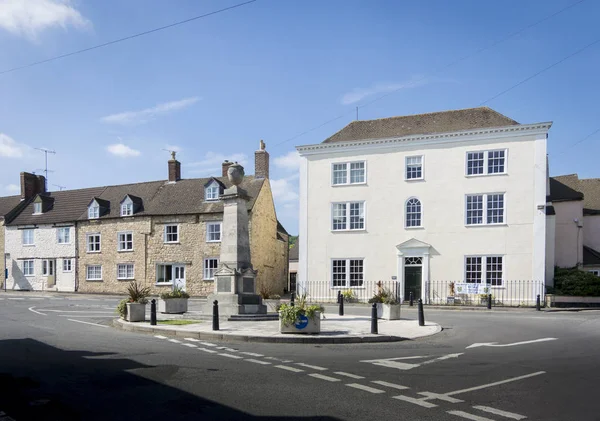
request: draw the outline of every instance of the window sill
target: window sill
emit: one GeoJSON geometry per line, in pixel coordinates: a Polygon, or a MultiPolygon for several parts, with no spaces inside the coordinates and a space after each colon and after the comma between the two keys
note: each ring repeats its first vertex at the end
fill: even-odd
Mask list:
{"type": "Polygon", "coordinates": [[[203,279],[204,282],[214,282],[214,278],[210,278],[212,279],[203,279]]]}
{"type": "Polygon", "coordinates": [[[367,232],[366,229],[353,229],[355,230],[350,229],[346,229],[344,230],[330,230],[331,233],[365,233],[367,232]]]}
{"type": "Polygon", "coordinates": [[[155,286],[173,286],[173,283],[171,282],[163,282],[159,283],[155,283],[155,286]]]}
{"type": "Polygon", "coordinates": [[[24,276],[29,278],[34,277],[35,277],[35,274],[31,274],[29,275],[24,275],[24,276]]]}
{"type": "Polygon", "coordinates": [[[86,279],[86,281],[91,282],[103,282],[103,280],[101,279],[86,279]]]}
{"type": "Polygon", "coordinates": [[[128,249],[130,250],[116,250],[120,253],[124,253],[133,252],[135,251],[132,249],[128,249]]]}
{"type": "Polygon", "coordinates": [[[85,253],[90,254],[99,254],[102,252],[100,251],[88,251],[85,253]]]}
{"type": "Polygon", "coordinates": [[[340,187],[357,186],[363,186],[367,185],[367,184],[366,180],[365,182],[357,183],[353,183],[337,184],[333,184],[330,186],[335,187],[340,187]]]}
{"type": "Polygon", "coordinates": [[[221,243],[221,240],[208,240],[205,242],[210,243],[221,243]]]}
{"type": "Polygon", "coordinates": [[[133,281],[136,279],[134,278],[117,278],[118,281],[133,281]]]}
{"type": "Polygon", "coordinates": [[[475,224],[465,225],[465,228],[473,228],[498,227],[506,227],[509,225],[506,223],[501,223],[499,224],[475,224]]]}
{"type": "Polygon", "coordinates": [[[421,178],[405,178],[405,181],[409,182],[416,181],[425,181],[424,177],[419,177],[421,178]]]}
{"type": "Polygon", "coordinates": [[[469,178],[486,177],[502,176],[506,176],[508,175],[507,171],[502,173],[483,174],[470,174],[472,175],[465,174],[465,178],[469,178]]]}
{"type": "Polygon", "coordinates": [[[405,225],[405,229],[410,230],[422,230],[426,228],[423,226],[416,226],[406,227],[405,225]]]}
{"type": "Polygon", "coordinates": [[[21,246],[26,247],[35,247],[35,244],[24,244],[21,246]]]}
{"type": "Polygon", "coordinates": [[[169,242],[165,241],[164,244],[180,244],[180,242],[178,241],[173,241],[169,242]]]}

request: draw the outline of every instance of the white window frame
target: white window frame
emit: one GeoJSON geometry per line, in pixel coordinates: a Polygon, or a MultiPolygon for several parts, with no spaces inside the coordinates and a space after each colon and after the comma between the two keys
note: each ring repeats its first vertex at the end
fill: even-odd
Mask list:
{"type": "Polygon", "coordinates": [[[181,264],[175,263],[157,263],[155,267],[156,268],[155,277],[155,284],[158,285],[173,285],[173,281],[175,276],[175,266],[181,266],[181,264]],[[166,277],[166,268],[167,266],[171,266],[171,280],[169,281],[165,281],[159,282],[159,267],[165,267],[165,279],[166,277]]]}
{"type": "MultiPolygon", "coordinates": [[[[103,272],[102,265],[86,265],[86,280],[91,281],[100,281],[103,279],[102,274],[103,272]],[[100,269],[100,276],[98,277],[90,277],[90,268],[100,269]]],[[[96,271],[94,271],[94,275],[96,275],[96,271]]]]}
{"type": "Polygon", "coordinates": [[[331,163],[330,172],[331,170],[331,186],[362,185],[367,184],[367,164],[366,160],[358,160],[356,161],[349,161],[335,162],[331,163]],[[352,164],[364,164],[363,173],[363,182],[352,182],[351,180],[352,168],[351,170],[352,164]],[[346,170],[346,178],[344,183],[335,183],[334,174],[334,165],[346,165],[345,172],[346,170]]]}
{"type": "Polygon", "coordinates": [[[23,229],[22,232],[22,245],[25,246],[35,246],[35,229],[23,229]],[[26,242],[26,239],[32,241],[30,242],[26,242]],[[30,238],[28,238],[30,233],[30,238]]]}
{"type": "Polygon", "coordinates": [[[464,220],[465,226],[471,227],[472,226],[502,226],[507,225],[507,207],[506,192],[493,192],[491,193],[480,193],[466,194],[464,201],[464,220]],[[495,195],[503,195],[502,222],[488,223],[488,196],[492,196],[495,195]],[[474,196],[482,196],[482,223],[468,223],[468,208],[467,210],[468,197],[472,197],[474,196]]]}
{"type": "Polygon", "coordinates": [[[88,219],[98,219],[100,216],[100,206],[95,202],[89,206],[88,209],[88,219]]]}
{"type": "Polygon", "coordinates": [[[35,260],[31,259],[27,260],[23,260],[22,269],[23,275],[27,277],[31,276],[35,276],[35,260]],[[26,270],[26,265],[29,270],[26,270]]]}
{"type": "Polygon", "coordinates": [[[42,276],[46,276],[47,277],[51,276],[55,276],[56,272],[55,261],[54,259],[46,259],[42,260],[42,276]]]}
{"type": "Polygon", "coordinates": [[[493,175],[506,175],[508,172],[507,166],[508,162],[508,149],[498,148],[500,149],[478,150],[467,151],[465,154],[465,176],[468,177],[495,176],[493,175]],[[504,172],[499,172],[493,173],[489,172],[489,154],[495,152],[504,152],[504,172]],[[468,174],[469,155],[474,153],[483,153],[483,172],[480,174],[468,174]]]}
{"type": "Polygon", "coordinates": [[[61,270],[65,273],[69,273],[72,272],[72,259],[63,259],[63,266],[62,264],[63,270],[61,270]]]}
{"type": "Polygon", "coordinates": [[[600,277],[600,270],[596,269],[591,269],[593,270],[588,270],[588,272],[596,276],[600,277]]]}
{"type": "Polygon", "coordinates": [[[133,215],[133,204],[130,200],[125,202],[121,204],[120,212],[120,216],[124,217],[133,215]]]}
{"type": "Polygon", "coordinates": [[[491,254],[487,255],[465,255],[463,264],[464,276],[464,282],[469,283],[476,283],[474,282],[467,282],[467,259],[472,258],[481,258],[481,274],[480,272],[481,280],[480,285],[486,284],[490,284],[491,288],[505,288],[506,275],[506,260],[504,255],[498,254],[491,254]],[[487,258],[500,258],[502,267],[502,276],[500,285],[491,285],[491,281],[488,283],[487,274],[487,258]]]}
{"type": "Polygon", "coordinates": [[[222,222],[218,221],[220,222],[207,222],[206,225],[206,242],[221,242],[222,240],[222,222]],[[213,239],[211,239],[211,236],[210,227],[217,226],[219,227],[219,237],[217,240],[213,239]]]}
{"type": "Polygon", "coordinates": [[[220,193],[219,185],[216,181],[212,181],[209,185],[206,186],[205,191],[205,201],[218,201],[219,199],[219,191],[220,193]]]}
{"type": "Polygon", "coordinates": [[[42,210],[42,203],[40,202],[36,202],[32,205],[34,206],[34,210],[33,215],[39,215],[43,213],[42,210]]]}
{"type": "Polygon", "coordinates": [[[349,201],[347,202],[334,202],[331,204],[330,223],[330,228],[332,232],[357,231],[365,231],[367,218],[366,213],[366,201],[349,201]],[[362,210],[363,228],[351,228],[351,204],[362,204],[362,210]],[[340,229],[338,228],[334,228],[334,210],[336,205],[345,205],[345,228],[340,229]]]}
{"type": "Polygon", "coordinates": [[[58,227],[57,230],[57,243],[60,244],[71,244],[71,227],[58,227]],[[61,232],[66,232],[64,231],[68,232],[66,236],[61,236],[61,232]],[[68,241],[64,241],[66,237],[67,240],[68,238],[68,241]]]}
{"type": "Polygon", "coordinates": [[[330,280],[329,284],[331,289],[365,289],[365,259],[361,257],[362,258],[334,258],[330,259],[330,280]],[[350,278],[351,261],[362,261],[362,280],[361,285],[355,286],[350,286],[351,279],[350,278]],[[333,267],[334,261],[345,261],[345,280],[344,285],[334,286],[333,267]]]}
{"type": "Polygon", "coordinates": [[[404,219],[405,229],[414,229],[423,228],[423,205],[421,200],[417,197],[412,196],[414,197],[410,197],[405,201],[404,208],[404,219]],[[408,225],[408,203],[412,200],[417,200],[419,203],[419,225],[408,225]]]}
{"type": "Polygon", "coordinates": [[[133,232],[131,231],[123,231],[117,233],[117,250],[120,252],[130,252],[134,251],[134,247],[133,232]],[[131,235],[131,248],[127,248],[129,242],[127,239],[127,235],[131,235]],[[124,240],[121,239],[121,236],[125,236],[124,240]]]}
{"type": "Polygon", "coordinates": [[[216,271],[218,270],[219,264],[219,258],[217,257],[213,257],[209,258],[205,258],[203,264],[203,280],[214,280],[216,271]],[[216,262],[216,266],[214,268],[208,267],[206,265],[210,263],[208,262],[216,262]]]}
{"type": "Polygon", "coordinates": [[[120,280],[131,280],[135,279],[135,268],[134,263],[118,263],[117,266],[117,279],[120,280]],[[121,276],[120,271],[123,268],[125,272],[125,276],[121,276]],[[131,274],[129,273],[129,269],[131,269],[131,274]]]}
{"type": "Polygon", "coordinates": [[[165,224],[163,234],[164,232],[164,243],[169,244],[176,244],[180,242],[180,228],[179,224],[165,224]],[[177,239],[175,240],[168,241],[168,236],[170,235],[174,235],[174,233],[167,233],[168,229],[168,227],[176,227],[176,233],[177,239]]]}
{"type": "MultiPolygon", "coordinates": [[[[424,155],[414,155],[410,156],[406,156],[405,159],[405,168],[404,173],[405,181],[409,181],[422,180],[424,179],[424,155]],[[409,173],[408,170],[409,168],[409,159],[413,159],[414,158],[420,158],[421,176],[419,177],[408,177],[409,173]]],[[[414,164],[410,164],[412,166],[416,165],[414,164]]]]}
{"type": "Polygon", "coordinates": [[[101,251],[101,242],[102,244],[101,238],[101,234],[99,233],[87,233],[86,236],[86,252],[89,253],[100,253],[101,251]],[[97,243],[98,245],[98,250],[91,250],[90,247],[91,244],[95,244],[97,243]],[[93,243],[90,243],[90,239],[91,237],[95,237],[97,236],[98,238],[98,242],[94,241],[93,243]]]}

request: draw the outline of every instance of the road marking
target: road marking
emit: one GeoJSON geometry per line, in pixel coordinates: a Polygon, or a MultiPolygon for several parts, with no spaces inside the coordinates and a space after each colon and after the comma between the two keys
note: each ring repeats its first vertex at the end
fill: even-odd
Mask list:
{"type": "Polygon", "coordinates": [[[103,325],[95,323],[87,322],[78,320],[70,319],[66,319],[73,322],[83,323],[82,324],[92,325],[104,328],[108,328],[110,326],[104,325],[103,325]]]}
{"type": "Polygon", "coordinates": [[[242,359],[243,357],[238,356],[225,353],[218,353],[218,355],[223,356],[228,358],[237,359],[242,359]]]}
{"type": "Polygon", "coordinates": [[[38,311],[34,310],[35,306],[31,306],[33,307],[28,308],[28,310],[40,315],[45,316],[47,316],[47,314],[42,313],[38,311]]]}
{"type": "Polygon", "coordinates": [[[218,345],[211,343],[199,341],[199,343],[205,346],[214,347],[215,347],[218,345]]]}
{"type": "Polygon", "coordinates": [[[337,372],[333,373],[335,374],[348,377],[355,379],[364,379],[364,377],[362,376],[357,375],[349,373],[343,372],[337,372]]]}
{"type": "Polygon", "coordinates": [[[66,313],[96,313],[109,314],[113,314],[114,316],[115,312],[113,311],[91,310],[85,310],[87,311],[81,310],[59,310],[45,309],[41,309],[39,310],[47,312],[66,313]]]}
{"type": "Polygon", "coordinates": [[[498,409],[485,406],[473,406],[473,408],[486,412],[488,412],[497,415],[516,420],[522,420],[527,418],[528,417],[522,415],[509,412],[500,410],[498,409]]]}
{"type": "Polygon", "coordinates": [[[498,344],[497,342],[483,343],[475,343],[465,348],[467,349],[479,347],[509,347],[528,344],[535,343],[557,340],[559,338],[543,338],[535,340],[525,341],[508,344],[498,344]]]}
{"type": "Polygon", "coordinates": [[[208,353],[217,353],[217,351],[205,348],[199,348],[197,349],[208,353]]]}
{"type": "Polygon", "coordinates": [[[26,298],[8,298],[8,300],[23,300],[26,298]]]}
{"type": "Polygon", "coordinates": [[[242,354],[250,356],[258,357],[262,357],[265,355],[251,352],[240,352],[240,354],[242,354]]]}
{"type": "Polygon", "coordinates": [[[216,347],[216,349],[223,350],[230,352],[236,352],[239,350],[230,348],[229,347],[219,346],[220,347],[216,347]]]}
{"type": "Polygon", "coordinates": [[[460,403],[465,401],[455,398],[453,398],[447,395],[430,392],[419,392],[419,394],[427,397],[427,400],[436,399],[451,403],[460,403]]]}
{"type": "Polygon", "coordinates": [[[39,297],[32,297],[27,299],[31,300],[42,300],[45,298],[39,297]]]}
{"type": "Polygon", "coordinates": [[[314,373],[312,374],[308,374],[309,376],[323,380],[331,382],[337,382],[342,380],[335,378],[332,377],[314,373]]]}
{"type": "Polygon", "coordinates": [[[264,361],[255,359],[245,359],[245,361],[247,361],[258,364],[267,365],[271,365],[271,363],[269,362],[264,361]]]}
{"type": "Polygon", "coordinates": [[[167,339],[167,337],[159,335],[154,335],[156,338],[161,339],[167,339]]]}
{"type": "Polygon", "coordinates": [[[290,363],[294,361],[290,360],[287,360],[274,357],[265,357],[265,359],[273,360],[285,363],[290,363]]]}
{"type": "Polygon", "coordinates": [[[355,383],[350,383],[352,384],[346,384],[346,386],[350,387],[369,392],[374,394],[385,393],[385,391],[380,389],[373,388],[368,386],[355,383]]]}
{"type": "Polygon", "coordinates": [[[286,366],[280,365],[279,365],[274,366],[274,367],[282,369],[289,371],[296,372],[303,372],[304,370],[293,367],[286,366]]]}
{"type": "Polygon", "coordinates": [[[57,315],[60,317],[71,317],[90,318],[114,318],[117,316],[113,315],[109,316],[101,315],[92,315],[88,316],[84,315],[79,315],[57,315]]]}
{"type": "Polygon", "coordinates": [[[321,371],[325,371],[328,369],[320,366],[311,365],[303,363],[296,363],[296,365],[297,365],[308,368],[321,371]]]}
{"type": "Polygon", "coordinates": [[[169,342],[176,343],[178,344],[182,342],[176,339],[168,339],[169,342]]]}
{"type": "Polygon", "coordinates": [[[363,360],[359,362],[371,363],[377,365],[391,368],[395,368],[401,370],[408,370],[424,365],[446,360],[452,358],[457,358],[465,353],[456,353],[454,354],[449,354],[429,360],[418,363],[412,363],[398,362],[398,360],[409,360],[414,359],[427,358],[427,356],[419,356],[401,357],[385,359],[367,360],[363,360]]]}
{"type": "Polygon", "coordinates": [[[372,381],[372,383],[379,384],[377,385],[386,386],[392,388],[398,389],[400,390],[409,389],[409,387],[392,383],[390,383],[385,381],[381,381],[377,380],[379,381],[372,381]]]}
{"type": "Polygon", "coordinates": [[[201,342],[198,339],[186,337],[186,338],[183,339],[189,341],[194,342],[201,342]]]}
{"type": "Polygon", "coordinates": [[[188,343],[184,343],[181,345],[192,348],[197,348],[197,345],[188,343]]]}
{"type": "Polygon", "coordinates": [[[455,391],[446,393],[444,395],[450,396],[482,389],[511,382],[520,380],[540,375],[547,373],[544,371],[541,371],[513,378],[492,383],[488,384],[455,391]]]}
{"type": "Polygon", "coordinates": [[[394,399],[398,399],[407,402],[419,405],[420,406],[427,408],[432,408],[437,406],[437,405],[426,401],[425,399],[418,399],[402,395],[397,395],[399,396],[393,396],[394,399]]]}
{"type": "Polygon", "coordinates": [[[495,421],[488,418],[483,417],[475,415],[462,411],[455,410],[453,411],[448,411],[448,413],[457,416],[470,420],[475,421],[495,421]]]}

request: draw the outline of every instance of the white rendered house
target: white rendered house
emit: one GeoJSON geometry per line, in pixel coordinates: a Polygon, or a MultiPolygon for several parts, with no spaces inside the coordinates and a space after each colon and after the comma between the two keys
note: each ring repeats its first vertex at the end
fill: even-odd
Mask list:
{"type": "Polygon", "coordinates": [[[300,237],[298,286],[307,288],[311,282],[327,282],[331,289],[364,288],[367,282],[398,280],[401,298],[406,299],[410,291],[418,298],[429,298],[437,292],[428,290],[434,280],[491,285],[492,289],[505,290],[509,280],[534,280],[544,283],[546,267],[552,268],[554,261],[546,261],[546,207],[547,185],[546,140],[551,123],[521,124],[486,107],[418,115],[353,122],[320,144],[296,147],[301,156],[300,175],[300,237]]]}

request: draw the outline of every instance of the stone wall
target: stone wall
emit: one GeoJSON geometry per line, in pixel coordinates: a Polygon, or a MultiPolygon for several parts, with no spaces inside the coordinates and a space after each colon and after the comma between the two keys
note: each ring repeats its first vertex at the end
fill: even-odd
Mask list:
{"type": "Polygon", "coordinates": [[[270,294],[282,294],[287,285],[287,270],[288,248],[287,241],[281,241],[277,239],[277,219],[269,180],[265,179],[263,186],[255,202],[250,218],[250,235],[251,257],[254,269],[258,270],[256,288],[256,293],[266,292],[270,294]]]}

